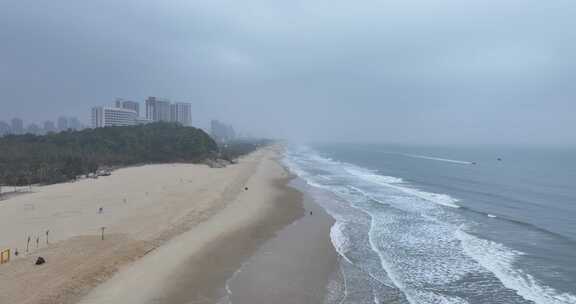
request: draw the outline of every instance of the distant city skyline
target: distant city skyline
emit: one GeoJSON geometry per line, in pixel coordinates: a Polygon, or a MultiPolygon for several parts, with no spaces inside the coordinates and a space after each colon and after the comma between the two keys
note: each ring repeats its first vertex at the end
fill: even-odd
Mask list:
{"type": "MultiPolygon", "coordinates": [[[[54,123],[56,129],[58,118],[62,116],[72,117],[76,117],[83,126],[92,127],[92,118],[91,109],[96,106],[116,107],[116,101],[131,101],[139,103],[139,117],[146,117],[146,112],[145,101],[149,96],[134,97],[128,93],[124,97],[117,97],[120,95],[114,95],[107,97],[108,101],[101,101],[89,102],[90,99],[76,103],[77,104],[63,106],[60,115],[57,108],[52,107],[47,111],[38,112],[26,109],[20,109],[16,112],[17,107],[9,107],[7,111],[0,111],[0,121],[4,121],[10,125],[12,118],[17,117],[23,119],[26,126],[33,123],[45,130],[45,122],[50,121],[54,123]]],[[[168,97],[165,99],[176,101],[175,103],[182,101],[185,103],[189,103],[194,113],[190,117],[192,126],[203,129],[208,133],[210,130],[210,122],[214,119],[219,119],[231,122],[235,125],[241,126],[238,122],[230,118],[232,115],[230,109],[223,107],[212,107],[206,104],[204,100],[193,96],[191,97],[178,98],[168,97]]],[[[252,130],[251,134],[260,134],[252,130]]],[[[168,109],[168,115],[170,115],[170,109],[168,109]]]]}
{"type": "Polygon", "coordinates": [[[8,120],[9,121],[0,120],[0,136],[11,134],[17,135],[30,134],[42,135],[51,132],[56,132],[70,130],[79,130],[84,128],[87,126],[81,123],[77,117],[69,116],[60,116],[53,120],[45,120],[40,123],[36,122],[27,122],[26,120],[19,117],[14,117],[8,120]]]}
{"type": "Polygon", "coordinates": [[[96,106],[91,108],[91,127],[95,128],[113,126],[127,126],[161,121],[170,122],[177,122],[184,126],[192,126],[192,107],[190,103],[182,102],[176,102],[172,103],[169,99],[152,96],[149,96],[144,102],[144,112],[140,112],[140,102],[128,100],[121,98],[117,98],[112,106],[96,106]]]}
{"type": "MultiPolygon", "coordinates": [[[[210,133],[213,129],[213,122],[218,115],[210,115],[202,114],[201,107],[195,108],[192,103],[179,101],[173,102],[168,98],[150,96],[139,102],[132,98],[122,98],[118,97],[114,98],[110,102],[90,107],[85,110],[89,119],[79,119],[78,116],[66,115],[59,115],[56,117],[48,119],[42,119],[28,120],[26,115],[21,115],[17,117],[0,116],[0,136],[17,133],[22,134],[30,133],[35,134],[45,134],[49,132],[57,132],[71,129],[76,130],[94,127],[93,108],[116,108],[129,109],[136,112],[136,123],[146,123],[150,121],[171,121],[178,122],[187,126],[193,126],[193,117],[197,117],[195,121],[203,121],[204,123],[199,123],[194,125],[196,127],[201,128],[210,133]],[[16,123],[16,132],[14,132],[14,123],[16,123]],[[196,114],[192,115],[193,109],[196,114]]],[[[38,114],[34,112],[30,114],[38,114]]]]}

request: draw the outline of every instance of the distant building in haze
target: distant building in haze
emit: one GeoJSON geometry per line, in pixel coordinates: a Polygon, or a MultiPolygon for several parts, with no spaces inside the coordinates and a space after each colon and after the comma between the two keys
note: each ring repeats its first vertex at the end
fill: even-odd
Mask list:
{"type": "Polygon", "coordinates": [[[92,110],[92,127],[95,128],[117,126],[129,126],[136,125],[138,117],[136,111],[128,109],[109,107],[94,107],[92,110]]]}
{"type": "Polygon", "coordinates": [[[115,104],[116,108],[130,109],[131,110],[135,111],[137,114],[137,116],[140,116],[140,104],[137,102],[126,100],[118,98],[117,100],[116,98],[115,104]]]}
{"type": "Polygon", "coordinates": [[[64,131],[68,130],[69,126],[68,125],[68,118],[64,117],[59,117],[57,121],[57,127],[58,131],[64,131]]]}
{"type": "Polygon", "coordinates": [[[137,117],[136,120],[136,124],[140,125],[143,124],[147,124],[152,122],[154,122],[148,119],[149,118],[141,117],[137,117]]]}
{"type": "Polygon", "coordinates": [[[170,121],[170,103],[167,99],[163,99],[155,97],[148,97],[145,102],[146,110],[146,118],[151,121],[155,122],[160,121],[170,121]]]}
{"type": "Polygon", "coordinates": [[[192,118],[190,103],[172,103],[167,99],[150,96],[145,101],[145,112],[142,113],[145,117],[140,116],[140,106],[138,102],[131,101],[118,98],[115,100],[114,107],[97,107],[93,108],[91,113],[92,119],[92,127],[117,126],[123,126],[139,124],[145,124],[153,122],[177,122],[185,126],[191,126],[192,118]]]}
{"type": "Polygon", "coordinates": [[[192,121],[191,116],[191,104],[189,103],[183,103],[179,102],[170,105],[170,121],[174,122],[178,122],[184,126],[191,126],[192,121]]]}
{"type": "Polygon", "coordinates": [[[211,123],[211,135],[215,141],[222,143],[227,142],[228,142],[235,139],[236,135],[234,130],[232,126],[230,125],[225,124],[217,120],[212,120],[211,123]]]}
{"type": "Polygon", "coordinates": [[[47,133],[56,132],[56,128],[54,122],[52,121],[45,121],[43,125],[43,129],[44,133],[47,133]]]}
{"type": "Polygon", "coordinates": [[[82,127],[82,125],[78,119],[79,118],[74,117],[70,117],[69,119],[68,117],[68,128],[72,130],[80,130],[82,127]]]}
{"type": "Polygon", "coordinates": [[[3,136],[7,135],[11,133],[11,126],[7,123],[3,121],[0,121],[0,137],[3,136]]]}
{"type": "Polygon", "coordinates": [[[37,124],[33,123],[32,123],[27,126],[26,133],[37,135],[38,135],[42,134],[42,130],[37,124]]]}
{"type": "Polygon", "coordinates": [[[18,118],[13,118],[11,121],[11,133],[14,134],[18,135],[24,133],[24,123],[22,119],[18,118]]]}

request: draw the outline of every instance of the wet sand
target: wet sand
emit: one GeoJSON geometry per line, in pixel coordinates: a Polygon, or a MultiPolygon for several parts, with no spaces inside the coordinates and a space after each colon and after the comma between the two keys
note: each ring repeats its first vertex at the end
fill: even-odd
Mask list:
{"type": "Polygon", "coordinates": [[[222,303],[226,293],[226,282],[259,247],[269,239],[274,237],[275,233],[298,218],[304,216],[304,210],[301,205],[302,195],[298,191],[285,187],[291,178],[284,178],[275,182],[275,187],[280,195],[272,202],[273,206],[260,215],[257,220],[230,233],[224,234],[213,240],[199,252],[190,254],[180,266],[178,270],[169,275],[162,291],[155,296],[157,303],[183,304],[188,303],[222,303]]]}
{"type": "Polygon", "coordinates": [[[276,237],[267,242],[249,259],[244,264],[228,282],[228,302],[236,304],[265,303],[295,304],[312,303],[323,303],[329,279],[337,269],[337,256],[330,239],[330,228],[334,221],[322,208],[318,206],[305,196],[304,204],[306,211],[304,216],[279,232],[276,237]]]}

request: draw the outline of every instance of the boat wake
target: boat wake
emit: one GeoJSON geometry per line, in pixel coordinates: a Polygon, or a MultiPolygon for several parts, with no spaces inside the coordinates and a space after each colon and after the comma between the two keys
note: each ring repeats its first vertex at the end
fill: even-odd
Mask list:
{"type": "Polygon", "coordinates": [[[401,154],[404,156],[415,158],[431,160],[444,162],[457,164],[470,165],[474,164],[474,162],[468,161],[450,159],[442,158],[437,157],[420,155],[410,154],[401,154]]]}

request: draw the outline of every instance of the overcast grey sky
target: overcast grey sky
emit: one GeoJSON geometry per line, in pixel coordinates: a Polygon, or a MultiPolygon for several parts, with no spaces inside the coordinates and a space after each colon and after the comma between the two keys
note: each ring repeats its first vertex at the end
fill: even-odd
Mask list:
{"type": "Polygon", "coordinates": [[[246,0],[108,0],[88,1],[0,0],[0,121],[17,116],[36,122],[55,118],[59,115],[75,115],[88,123],[90,106],[110,104],[117,96],[142,102],[146,96],[153,95],[193,103],[193,123],[204,128],[211,117],[229,121],[239,128],[256,134],[306,140],[319,140],[430,143],[576,143],[576,3],[572,0],[369,0],[349,1],[332,0],[282,1],[246,0]]]}

